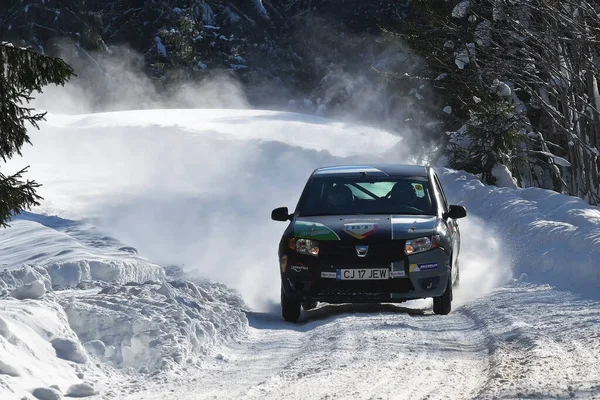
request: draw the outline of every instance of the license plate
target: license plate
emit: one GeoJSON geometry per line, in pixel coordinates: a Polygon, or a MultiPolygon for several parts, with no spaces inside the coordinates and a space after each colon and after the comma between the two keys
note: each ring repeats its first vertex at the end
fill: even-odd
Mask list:
{"type": "Polygon", "coordinates": [[[368,268],[366,269],[337,269],[336,280],[385,280],[390,279],[390,268],[368,268]]]}

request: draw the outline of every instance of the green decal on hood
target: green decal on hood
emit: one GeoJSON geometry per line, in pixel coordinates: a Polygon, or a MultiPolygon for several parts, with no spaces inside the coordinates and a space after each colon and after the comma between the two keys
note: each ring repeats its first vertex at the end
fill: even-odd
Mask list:
{"type": "Polygon", "coordinates": [[[299,238],[303,238],[319,240],[340,240],[339,236],[332,230],[328,227],[324,225],[319,223],[311,222],[297,221],[294,226],[294,237],[299,238]]]}

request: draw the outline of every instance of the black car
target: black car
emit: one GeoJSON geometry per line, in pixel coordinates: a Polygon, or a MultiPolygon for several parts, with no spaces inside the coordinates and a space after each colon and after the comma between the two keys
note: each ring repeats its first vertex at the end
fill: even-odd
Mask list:
{"type": "Polygon", "coordinates": [[[433,311],[437,314],[448,314],[451,310],[452,288],[459,280],[460,231],[456,220],[466,216],[466,210],[463,206],[449,205],[437,174],[432,167],[406,165],[352,165],[319,168],[312,173],[305,186],[294,213],[289,215],[287,206],[272,210],[272,219],[278,221],[291,221],[283,234],[278,250],[281,279],[281,298],[282,316],[287,321],[297,321],[301,312],[301,306],[307,310],[315,307],[318,302],[334,303],[397,302],[421,298],[433,298],[433,311]]]}

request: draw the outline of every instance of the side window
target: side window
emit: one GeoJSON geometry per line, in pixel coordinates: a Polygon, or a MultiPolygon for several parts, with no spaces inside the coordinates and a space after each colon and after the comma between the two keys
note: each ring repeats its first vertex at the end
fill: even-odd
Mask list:
{"type": "Polygon", "coordinates": [[[449,205],[446,197],[441,184],[437,175],[434,175],[435,183],[436,186],[439,193],[440,194],[444,210],[446,213],[449,209],[449,205]]]}

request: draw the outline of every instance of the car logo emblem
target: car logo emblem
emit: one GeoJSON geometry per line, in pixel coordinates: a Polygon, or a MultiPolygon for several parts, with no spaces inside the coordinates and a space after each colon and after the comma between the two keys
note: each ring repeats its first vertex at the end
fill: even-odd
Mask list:
{"type": "Polygon", "coordinates": [[[356,252],[358,257],[366,257],[366,254],[367,256],[369,246],[367,245],[357,245],[356,248],[356,252]]]}

